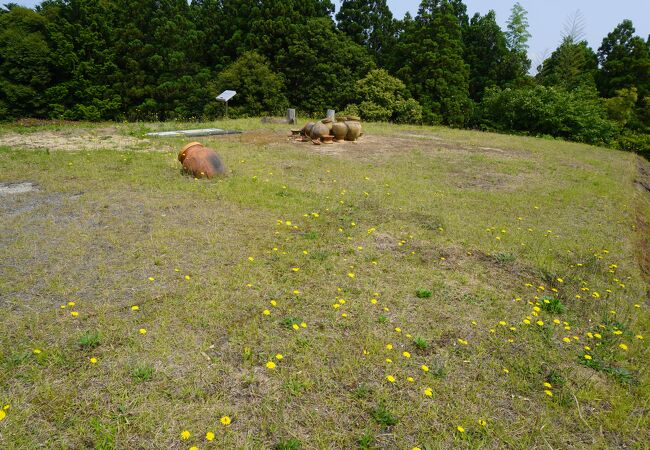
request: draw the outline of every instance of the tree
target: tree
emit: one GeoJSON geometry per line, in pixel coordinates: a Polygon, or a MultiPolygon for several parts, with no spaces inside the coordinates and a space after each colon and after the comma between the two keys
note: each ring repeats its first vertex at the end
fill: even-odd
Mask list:
{"type": "Polygon", "coordinates": [[[565,36],[561,44],[552,54],[549,58],[545,60],[539,70],[537,77],[540,82],[548,86],[558,86],[570,90],[581,84],[586,83],[593,84],[595,81],[595,76],[598,66],[598,62],[597,57],[586,41],[575,42],[571,36],[565,36]]]}
{"type": "Polygon", "coordinates": [[[487,87],[496,86],[504,87],[514,80],[517,75],[511,68],[509,61],[510,54],[508,49],[505,35],[496,21],[496,15],[494,11],[490,11],[484,16],[475,13],[464,35],[465,59],[470,68],[469,81],[469,92],[472,99],[479,102],[482,97],[483,93],[487,87]]]}
{"type": "Polygon", "coordinates": [[[46,19],[30,9],[10,5],[0,17],[0,119],[5,119],[28,116],[47,117],[47,99],[43,94],[51,82],[52,77],[51,70],[50,49],[46,40],[46,33],[47,23],[46,19]]]}
{"type": "Polygon", "coordinates": [[[640,37],[634,35],[635,29],[630,20],[625,20],[603,39],[601,46],[598,51],[598,59],[601,65],[601,69],[598,75],[598,86],[601,93],[604,97],[612,97],[616,95],[616,91],[626,88],[637,87],[640,102],[650,95],[650,51],[647,42],[640,37]]]}
{"type": "Polygon", "coordinates": [[[424,111],[424,121],[431,123],[444,123],[455,126],[463,126],[469,114],[468,86],[469,70],[463,59],[463,46],[461,38],[461,28],[452,3],[447,0],[424,0],[414,21],[404,31],[396,52],[401,55],[401,67],[396,74],[404,81],[414,97],[421,103],[424,111]]]}
{"type": "Polygon", "coordinates": [[[213,98],[224,90],[229,89],[237,91],[237,95],[233,101],[234,105],[231,109],[233,117],[271,115],[284,112],[288,106],[288,102],[284,93],[284,83],[282,77],[273,71],[267,58],[251,51],[244,54],[225,70],[219,74],[211,92],[213,98]]]}
{"type": "Polygon", "coordinates": [[[367,76],[356,82],[356,104],[348,107],[352,109],[357,109],[364,120],[375,121],[392,121],[404,123],[416,123],[422,120],[422,110],[418,103],[410,97],[405,85],[401,80],[392,76],[384,69],[377,69],[369,72],[367,76]]]}
{"type": "Polygon", "coordinates": [[[530,68],[531,62],[528,58],[527,54],[528,46],[528,41],[531,36],[528,30],[529,27],[527,17],[527,11],[518,2],[513,5],[511,10],[511,14],[507,23],[506,41],[511,53],[511,63],[516,71],[518,72],[520,77],[524,77],[530,68]]]}
{"type": "Polygon", "coordinates": [[[385,0],[343,0],[341,7],[336,16],[338,28],[351,38],[355,43],[365,46],[374,54],[378,61],[383,62],[385,55],[394,46],[395,40],[396,25],[392,14],[385,0]]]}

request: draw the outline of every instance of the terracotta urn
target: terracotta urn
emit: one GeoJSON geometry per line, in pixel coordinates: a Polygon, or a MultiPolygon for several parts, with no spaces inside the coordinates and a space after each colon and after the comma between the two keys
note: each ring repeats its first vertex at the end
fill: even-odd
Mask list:
{"type": "Polygon", "coordinates": [[[345,140],[350,141],[356,141],[362,134],[362,127],[360,122],[356,121],[351,121],[349,120],[345,122],[348,128],[348,131],[346,135],[345,140]]]}
{"type": "Polygon", "coordinates": [[[334,143],[333,138],[334,140],[334,136],[332,135],[325,135],[324,137],[323,135],[322,142],[325,144],[332,144],[334,143]]]}
{"type": "Polygon", "coordinates": [[[348,132],[348,127],[346,123],[344,122],[337,122],[333,123],[332,133],[334,136],[334,140],[338,142],[345,140],[345,138],[348,132]]]}
{"type": "Polygon", "coordinates": [[[301,130],[301,135],[306,136],[311,136],[311,129],[313,128],[314,124],[314,122],[308,122],[301,130]]]}
{"type": "Polygon", "coordinates": [[[328,132],[331,132],[333,127],[333,120],[330,118],[326,118],[321,120],[321,122],[327,126],[328,130],[328,132]]]}
{"type": "Polygon", "coordinates": [[[211,178],[225,174],[226,170],[225,166],[220,157],[211,149],[204,147],[201,143],[193,142],[184,146],[179,153],[178,158],[182,165],[185,172],[191,174],[197,178],[211,178]]]}
{"type": "Polygon", "coordinates": [[[329,130],[328,126],[321,121],[319,121],[312,127],[311,134],[311,138],[314,139],[320,139],[324,136],[329,134],[329,130]]]}

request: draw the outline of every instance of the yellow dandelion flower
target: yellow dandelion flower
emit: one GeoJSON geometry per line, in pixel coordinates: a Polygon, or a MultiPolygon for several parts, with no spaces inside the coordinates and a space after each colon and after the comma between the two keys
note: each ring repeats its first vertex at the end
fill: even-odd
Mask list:
{"type": "Polygon", "coordinates": [[[97,358],[93,357],[90,358],[90,363],[92,364],[96,364],[98,362],[97,358]]]}
{"type": "Polygon", "coordinates": [[[187,430],[183,430],[180,435],[183,440],[187,440],[191,437],[191,433],[187,430]]]}
{"type": "Polygon", "coordinates": [[[401,354],[406,358],[410,358],[411,356],[411,354],[409,352],[405,351],[401,354]]]}
{"type": "Polygon", "coordinates": [[[401,331],[401,328],[398,327],[394,329],[396,331],[394,332],[401,333],[402,329],[401,331]]]}
{"type": "Polygon", "coordinates": [[[528,319],[524,319],[523,322],[524,324],[529,325],[531,324],[531,321],[528,319]]]}
{"type": "Polygon", "coordinates": [[[613,332],[613,334],[618,335],[620,335],[624,333],[620,330],[617,330],[613,332]]]}
{"type": "Polygon", "coordinates": [[[392,359],[388,358],[386,358],[385,361],[386,363],[391,364],[393,362],[392,359]]]}
{"type": "Polygon", "coordinates": [[[349,274],[348,272],[348,277],[351,278],[355,278],[355,274],[351,272],[349,274]]]}
{"type": "Polygon", "coordinates": [[[411,383],[413,383],[415,381],[414,378],[409,376],[408,378],[407,376],[407,381],[411,383]]]}
{"type": "Polygon", "coordinates": [[[138,311],[140,309],[138,305],[133,305],[131,308],[132,311],[138,311]]]}
{"type": "Polygon", "coordinates": [[[223,426],[227,426],[231,424],[231,418],[228,416],[223,416],[220,418],[220,422],[223,426]]]}
{"type": "Polygon", "coordinates": [[[269,369],[274,369],[276,368],[276,364],[272,361],[268,361],[266,364],[266,367],[269,369]]]}
{"type": "Polygon", "coordinates": [[[503,368],[503,371],[505,374],[509,374],[509,370],[507,368],[503,368]]]}
{"type": "Polygon", "coordinates": [[[297,272],[301,270],[299,269],[301,268],[295,267],[291,269],[293,272],[297,272]]]}
{"type": "Polygon", "coordinates": [[[635,336],[637,338],[635,339],[642,340],[645,338],[641,335],[639,334],[635,336]]]}
{"type": "Polygon", "coordinates": [[[33,354],[35,354],[37,355],[43,352],[39,349],[34,349],[32,350],[33,354]]]}
{"type": "Polygon", "coordinates": [[[301,322],[300,326],[303,328],[307,328],[307,324],[305,322],[301,322]]]}
{"type": "Polygon", "coordinates": [[[506,326],[507,324],[508,323],[504,321],[500,321],[499,324],[501,326],[506,326]]]}
{"type": "Polygon", "coordinates": [[[294,290],[293,293],[295,295],[299,295],[300,293],[300,291],[298,290],[294,290]]]}
{"type": "Polygon", "coordinates": [[[628,346],[626,344],[622,343],[618,345],[622,350],[626,351],[628,350],[628,346]]]}
{"type": "Polygon", "coordinates": [[[215,434],[213,432],[209,431],[206,434],[205,438],[209,441],[213,441],[215,437],[215,434]]]}
{"type": "Polygon", "coordinates": [[[539,320],[535,323],[539,326],[543,326],[544,324],[545,323],[541,320],[539,320]]]}
{"type": "Polygon", "coordinates": [[[271,300],[270,303],[272,306],[277,307],[277,302],[275,300],[271,300]]]}
{"type": "Polygon", "coordinates": [[[487,421],[483,419],[479,419],[478,422],[479,425],[483,427],[486,427],[487,425],[487,421]]]}
{"type": "Polygon", "coordinates": [[[299,330],[300,328],[298,324],[293,324],[292,327],[295,330],[299,330]]]}
{"type": "Polygon", "coordinates": [[[0,410],[0,422],[2,421],[6,418],[6,414],[5,410],[1,409],[0,410]]]}
{"type": "Polygon", "coordinates": [[[185,280],[190,280],[191,279],[190,275],[185,275],[185,280]]]}
{"type": "Polygon", "coordinates": [[[464,433],[465,433],[465,429],[461,426],[457,426],[457,428],[455,428],[459,431],[457,432],[464,433]]]}
{"type": "Polygon", "coordinates": [[[547,396],[552,397],[553,397],[553,392],[550,390],[546,390],[544,391],[547,396]]]}
{"type": "Polygon", "coordinates": [[[147,331],[145,328],[140,328],[139,330],[139,334],[144,335],[148,332],[147,331]]]}
{"type": "Polygon", "coordinates": [[[584,357],[585,360],[592,360],[592,358],[589,354],[585,354],[584,357]]]}
{"type": "Polygon", "coordinates": [[[388,350],[392,350],[393,349],[393,345],[392,344],[388,344],[384,347],[388,350]]]}
{"type": "Polygon", "coordinates": [[[267,309],[263,311],[262,314],[268,316],[272,313],[269,312],[271,311],[267,309]]]}
{"type": "Polygon", "coordinates": [[[377,302],[377,299],[374,299],[374,298],[370,300],[370,303],[374,305],[377,304],[378,300],[377,302]]]}
{"type": "Polygon", "coordinates": [[[426,365],[422,365],[421,367],[421,371],[422,369],[425,373],[429,371],[429,367],[426,365]]]}
{"type": "Polygon", "coordinates": [[[74,306],[77,304],[73,301],[69,301],[71,302],[68,302],[68,306],[74,306]]]}
{"type": "Polygon", "coordinates": [[[155,278],[153,277],[149,277],[148,280],[151,281],[155,281],[155,278]]]}
{"type": "Polygon", "coordinates": [[[386,380],[390,382],[390,383],[394,383],[396,380],[394,376],[390,375],[389,374],[386,378],[386,380]]]}
{"type": "Polygon", "coordinates": [[[428,387],[424,389],[424,395],[432,398],[433,394],[432,388],[428,387]]]}
{"type": "Polygon", "coordinates": [[[570,343],[571,341],[571,339],[567,337],[564,337],[563,340],[565,343],[570,343]]]}
{"type": "Polygon", "coordinates": [[[73,311],[69,314],[71,314],[71,316],[76,317],[78,317],[79,313],[77,311],[73,311]]]}

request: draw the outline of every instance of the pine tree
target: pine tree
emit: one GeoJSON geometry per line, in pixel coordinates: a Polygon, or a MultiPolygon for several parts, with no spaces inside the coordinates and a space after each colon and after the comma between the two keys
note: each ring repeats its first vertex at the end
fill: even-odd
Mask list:
{"type": "Polygon", "coordinates": [[[473,100],[479,101],[487,87],[494,86],[504,87],[513,80],[516,76],[509,68],[508,62],[509,52],[506,41],[506,37],[496,21],[496,15],[494,11],[489,11],[484,17],[477,13],[472,19],[464,35],[465,61],[470,67],[470,78],[469,87],[470,95],[473,100]]]}
{"type": "Polygon", "coordinates": [[[351,38],[355,43],[367,47],[376,57],[380,63],[385,59],[385,55],[391,50],[395,42],[396,22],[385,0],[343,0],[341,7],[336,16],[338,28],[351,38]]]}
{"type": "Polygon", "coordinates": [[[616,91],[626,88],[637,87],[640,101],[650,96],[650,52],[648,43],[640,37],[634,35],[635,31],[633,24],[630,20],[625,20],[603,39],[602,44],[598,51],[598,59],[601,65],[601,69],[598,75],[598,85],[602,96],[609,97],[616,96],[616,91]]]}
{"type": "Polygon", "coordinates": [[[397,72],[398,77],[403,80],[415,98],[421,103],[424,110],[424,120],[430,123],[444,123],[455,126],[462,126],[467,120],[469,107],[468,90],[469,69],[463,59],[463,45],[461,37],[461,27],[453,4],[447,0],[422,0],[418,14],[413,22],[407,26],[403,33],[397,52],[402,56],[402,66],[397,72]]]}

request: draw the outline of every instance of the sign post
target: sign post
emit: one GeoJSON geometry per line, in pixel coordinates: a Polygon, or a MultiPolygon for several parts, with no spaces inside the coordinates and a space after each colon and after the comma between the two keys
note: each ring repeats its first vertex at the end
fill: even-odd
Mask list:
{"type": "Polygon", "coordinates": [[[227,90],[223,92],[218,96],[216,98],[217,101],[221,101],[225,103],[225,117],[227,120],[228,116],[228,101],[233,98],[236,94],[236,91],[231,90],[227,90]]]}

